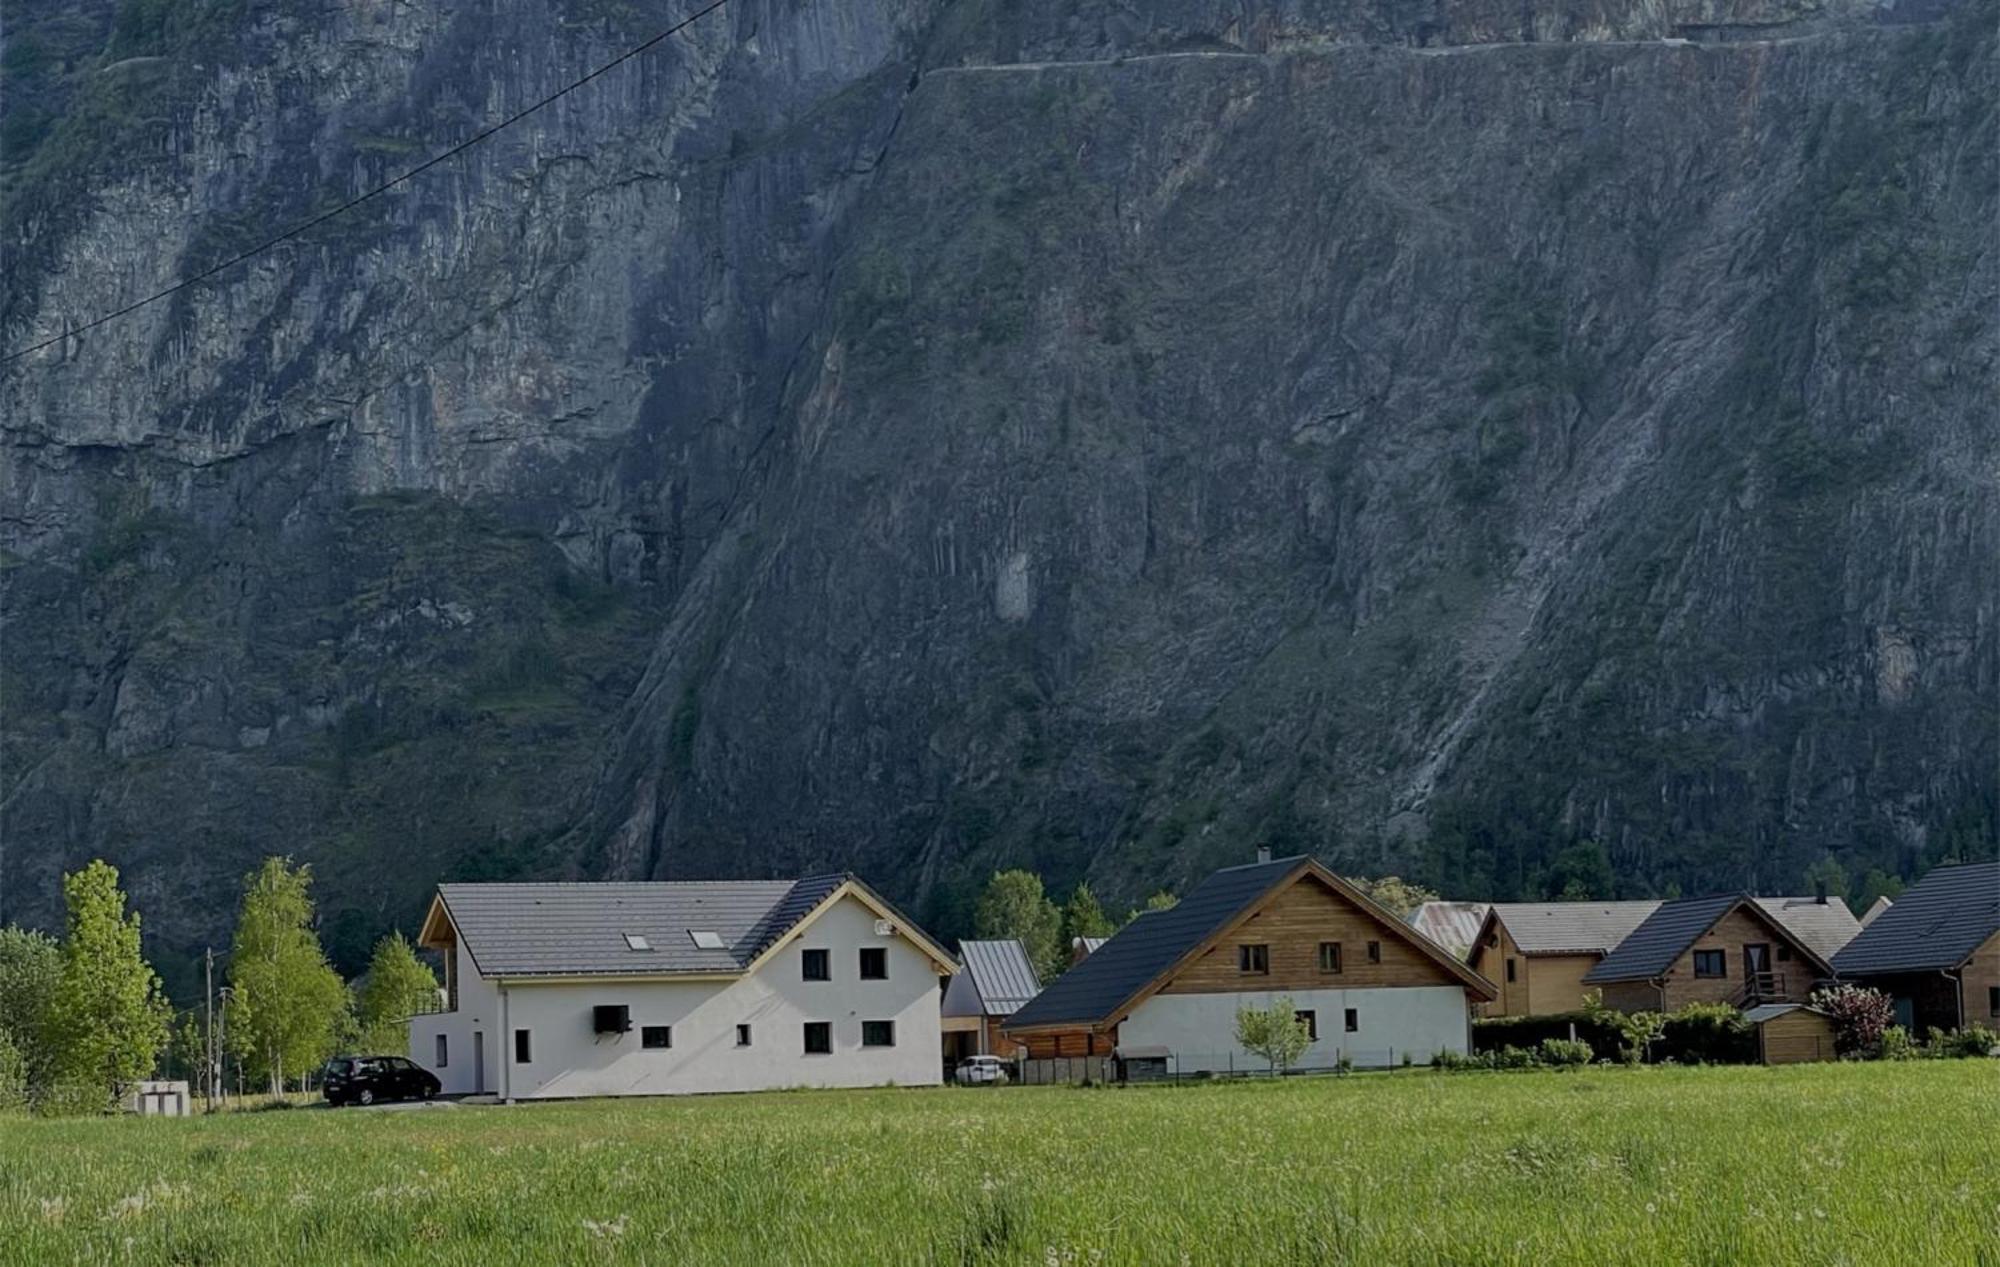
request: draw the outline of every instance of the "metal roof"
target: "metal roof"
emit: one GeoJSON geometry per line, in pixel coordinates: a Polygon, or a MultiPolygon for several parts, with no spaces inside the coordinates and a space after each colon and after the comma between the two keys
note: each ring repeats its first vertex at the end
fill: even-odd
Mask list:
{"type": "Polygon", "coordinates": [[[1760,1005],[1747,1009],[1743,1014],[1745,1019],[1756,1026],[1795,1011],[1803,1010],[1820,1015],[1824,1013],[1803,1003],[1773,1003],[1760,1005]]]}
{"type": "Polygon", "coordinates": [[[1841,977],[1956,968],[2000,928],[2000,861],[1936,867],[1873,919],[1834,959],[1835,970],[1841,977]]]}
{"type": "Polygon", "coordinates": [[[439,885],[439,897],[481,976],[649,975],[738,972],[851,878],[832,874],[797,880],[670,882],[464,883],[439,885]],[[693,938],[697,932],[714,932],[722,944],[720,949],[701,949],[693,938]],[[653,949],[632,950],[626,935],[641,936],[653,949]]]}
{"type": "Polygon", "coordinates": [[[1040,991],[1041,984],[1022,943],[1017,939],[998,940],[968,940],[960,943],[962,961],[978,995],[982,1011],[988,1016],[1009,1016],[1040,991]]]}
{"type": "Polygon", "coordinates": [[[1450,901],[1430,901],[1420,904],[1408,917],[1409,925],[1462,959],[1476,939],[1491,904],[1481,902],[1450,901]]]}
{"type": "Polygon", "coordinates": [[[1658,899],[1620,901],[1574,901],[1531,903],[1497,903],[1491,908],[1524,954],[1554,954],[1609,953],[1663,905],[1658,899]]]}
{"type": "Polygon", "coordinates": [[[1055,980],[1010,1018],[1013,1027],[1099,1023],[1200,942],[1210,936],[1306,860],[1301,856],[1222,869],[1210,875],[1171,909],[1144,912],[1055,980]]]}
{"type": "Polygon", "coordinates": [[[1728,911],[1747,899],[1740,895],[1724,895],[1664,902],[1582,978],[1585,983],[1651,979],[1659,976],[1728,911]]]}

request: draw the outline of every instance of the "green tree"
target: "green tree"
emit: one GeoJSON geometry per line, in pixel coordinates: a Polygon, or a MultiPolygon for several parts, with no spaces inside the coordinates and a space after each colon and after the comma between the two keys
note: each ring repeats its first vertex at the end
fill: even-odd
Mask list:
{"type": "Polygon", "coordinates": [[[1828,854],[1805,869],[1803,877],[1806,894],[1817,893],[1823,884],[1825,893],[1833,900],[1846,900],[1850,890],[1850,878],[1846,868],[1837,860],[1828,854]]]}
{"type": "Polygon", "coordinates": [[[401,1054],[408,1048],[408,1017],[439,1010],[438,983],[431,969],[419,957],[399,931],[377,941],[366,975],[358,989],[360,1046],[373,1053],[401,1054]]]}
{"type": "Polygon", "coordinates": [[[48,1028],[62,971],[62,954],[57,942],[43,933],[10,927],[0,928],[0,1035],[5,1037],[22,1060],[28,1087],[46,1086],[55,1056],[48,1028]]]}
{"type": "Polygon", "coordinates": [[[1875,867],[1868,871],[1863,878],[1857,898],[1859,912],[1864,914],[1879,898],[1886,897],[1892,900],[1901,895],[1905,886],[1901,879],[1875,867]]]}
{"type": "Polygon", "coordinates": [[[1100,938],[1109,936],[1114,930],[1114,926],[1102,908],[1088,884],[1079,882],[1063,910],[1064,944],[1072,947],[1076,938],[1100,938]]]}
{"type": "Polygon", "coordinates": [[[1550,862],[1544,881],[1544,890],[1565,901],[1580,901],[1611,898],[1615,891],[1615,878],[1606,849],[1593,839],[1570,844],[1557,853],[1550,862]]]}
{"type": "Polygon", "coordinates": [[[287,1076],[300,1077],[329,1058],[352,1005],[348,990],[327,960],[312,928],[311,869],[274,856],[248,877],[230,964],[231,995],[227,1005],[228,1038],[250,1076],[267,1080],[274,1095],[282,1091],[287,1076]]]}
{"type": "Polygon", "coordinates": [[[66,1085],[75,1102],[108,1106],[120,1085],[149,1076],[168,1037],[170,1011],[161,994],[159,979],[141,953],[139,916],[127,912],[116,869],[99,859],[63,879],[67,916],[59,976],[48,1005],[44,1032],[49,1043],[50,1083],[66,1085]]]}
{"type": "Polygon", "coordinates": [[[1352,882],[1375,901],[1400,917],[1405,918],[1425,902],[1439,900],[1439,895],[1433,891],[1392,875],[1377,879],[1353,878],[1352,882]]]}
{"type": "Polygon", "coordinates": [[[1042,879],[1033,872],[1018,869],[995,873],[982,893],[975,910],[975,929],[978,939],[1019,939],[1032,964],[1045,982],[1061,972],[1066,958],[1062,941],[1062,914],[1045,895],[1042,879]]]}
{"type": "Polygon", "coordinates": [[[1289,1068],[1303,1054],[1311,1039],[1307,1024],[1298,1017],[1291,998],[1281,994],[1266,1008],[1238,1007],[1236,1014],[1236,1041],[1244,1050],[1267,1059],[1274,1073],[1289,1068]]]}
{"type": "Polygon", "coordinates": [[[1176,906],[1179,900],[1177,896],[1166,890],[1160,890],[1149,897],[1143,907],[1134,909],[1127,914],[1124,922],[1128,924],[1142,914],[1169,910],[1176,906]]]}

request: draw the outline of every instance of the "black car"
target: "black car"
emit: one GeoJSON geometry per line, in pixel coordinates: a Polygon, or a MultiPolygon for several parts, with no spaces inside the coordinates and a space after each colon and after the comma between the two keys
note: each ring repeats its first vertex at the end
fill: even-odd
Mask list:
{"type": "Polygon", "coordinates": [[[352,1103],[367,1105],[394,1099],[429,1099],[441,1092],[441,1083],[435,1076],[406,1058],[390,1056],[341,1056],[329,1061],[325,1069],[323,1095],[329,1105],[352,1103]]]}

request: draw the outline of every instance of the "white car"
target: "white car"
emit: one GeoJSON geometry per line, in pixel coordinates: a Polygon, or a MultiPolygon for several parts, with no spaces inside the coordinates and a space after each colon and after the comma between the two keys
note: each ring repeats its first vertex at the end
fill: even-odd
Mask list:
{"type": "Polygon", "coordinates": [[[961,1085],[1003,1085],[1010,1080],[1006,1062],[996,1056],[976,1056],[961,1061],[955,1072],[955,1081],[961,1085]]]}

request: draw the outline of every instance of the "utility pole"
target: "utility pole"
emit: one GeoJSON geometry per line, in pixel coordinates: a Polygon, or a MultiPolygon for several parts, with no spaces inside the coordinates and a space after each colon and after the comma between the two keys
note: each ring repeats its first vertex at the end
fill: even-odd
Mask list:
{"type": "Polygon", "coordinates": [[[216,1086],[216,1053],[214,1019],[213,952],[212,946],[205,949],[205,1002],[206,1014],[203,1080],[206,1111],[214,1111],[214,1098],[216,1086]]]}

